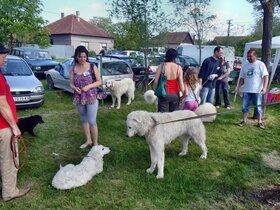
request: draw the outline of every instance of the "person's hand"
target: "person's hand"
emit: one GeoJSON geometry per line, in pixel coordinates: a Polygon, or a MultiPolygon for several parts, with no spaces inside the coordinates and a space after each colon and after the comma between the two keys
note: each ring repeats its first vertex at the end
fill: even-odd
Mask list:
{"type": "Polygon", "coordinates": [[[238,93],[236,94],[240,96],[241,90],[240,92],[240,87],[237,87],[236,92],[238,93]]]}
{"type": "Polygon", "coordinates": [[[209,81],[210,80],[213,80],[217,77],[219,76],[216,74],[212,74],[208,76],[209,81]]]}
{"type": "Polygon", "coordinates": [[[217,80],[222,80],[223,78],[222,77],[218,77],[217,80]]]}
{"type": "Polygon", "coordinates": [[[19,130],[18,126],[14,126],[13,128],[12,126],[12,131],[14,136],[17,138],[21,135],[21,131],[19,130]]]}
{"type": "Polygon", "coordinates": [[[90,88],[88,85],[86,86],[85,86],[80,90],[83,92],[87,92],[90,88]]]}
{"type": "Polygon", "coordinates": [[[267,90],[268,89],[264,88],[261,90],[261,94],[263,95],[266,94],[267,90]]]}
{"type": "Polygon", "coordinates": [[[81,94],[82,91],[81,90],[79,87],[75,87],[75,91],[79,94],[81,94]]]}

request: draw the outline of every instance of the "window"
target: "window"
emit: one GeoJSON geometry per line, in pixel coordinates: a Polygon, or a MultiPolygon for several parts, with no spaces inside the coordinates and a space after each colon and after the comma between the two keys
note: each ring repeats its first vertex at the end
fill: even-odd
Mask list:
{"type": "Polygon", "coordinates": [[[101,51],[102,49],[107,50],[107,44],[105,43],[101,43],[100,48],[101,46],[101,51]]]}

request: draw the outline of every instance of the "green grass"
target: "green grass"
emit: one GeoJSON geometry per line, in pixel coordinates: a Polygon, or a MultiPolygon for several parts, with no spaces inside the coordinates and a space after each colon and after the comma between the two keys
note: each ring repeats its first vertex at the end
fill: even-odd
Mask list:
{"type": "MultiPolygon", "coordinates": [[[[141,110],[155,111],[155,106],[145,104],[142,93],[137,92],[135,101],[129,106],[125,105],[127,98],[123,98],[121,110],[109,109],[111,98],[107,99],[102,107],[101,102],[98,113],[99,143],[111,148],[111,153],[104,157],[104,171],[92,179],[87,185],[69,191],[60,191],[52,188],[51,183],[53,176],[58,170],[60,164],[64,165],[69,163],[78,164],[89,149],[82,150],[78,148],[85,140],[77,111],[71,101],[71,95],[47,90],[45,104],[41,108],[21,110],[17,112],[19,116],[27,116],[33,114],[42,114],[45,120],[45,124],[38,125],[34,130],[38,137],[33,137],[28,134],[24,135],[27,148],[27,158],[18,175],[19,186],[27,185],[31,186],[31,192],[25,197],[6,203],[0,201],[0,209],[114,209],[263,209],[263,204],[249,198],[250,192],[255,189],[275,184],[280,182],[280,176],[267,166],[262,159],[262,154],[269,153],[274,150],[280,152],[279,136],[280,106],[272,106],[267,108],[265,124],[267,129],[263,130],[254,127],[255,122],[251,122],[248,127],[241,128],[235,125],[241,120],[241,99],[231,105],[234,111],[219,115],[214,123],[206,123],[208,154],[208,158],[204,160],[199,159],[201,151],[198,146],[191,142],[189,148],[189,154],[185,157],[178,157],[181,148],[180,141],[175,141],[166,146],[165,159],[165,177],[161,180],[156,180],[156,174],[147,174],[145,169],[149,167],[150,162],[148,145],[143,137],[126,138],[126,115],[134,110],[141,110]],[[53,157],[52,152],[61,154],[53,157]]],[[[21,153],[21,162],[25,161],[21,153]]],[[[220,112],[227,109],[221,108],[220,112]]]]}

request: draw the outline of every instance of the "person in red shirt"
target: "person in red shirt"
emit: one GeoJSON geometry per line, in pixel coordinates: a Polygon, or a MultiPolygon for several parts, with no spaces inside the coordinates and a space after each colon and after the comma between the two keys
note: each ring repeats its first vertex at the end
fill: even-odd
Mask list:
{"type": "Polygon", "coordinates": [[[162,65],[164,65],[164,73],[167,78],[166,83],[166,93],[167,93],[166,97],[159,97],[158,100],[158,112],[171,112],[179,109],[180,98],[179,94],[181,90],[182,94],[184,92],[183,73],[181,66],[175,63],[175,60],[178,54],[176,50],[172,48],[171,48],[167,50],[165,62],[159,65],[156,74],[153,86],[155,91],[156,90],[162,70],[162,65]]]}
{"type": "MultiPolygon", "coordinates": [[[[18,170],[16,166],[15,162],[18,162],[18,156],[14,158],[13,152],[11,148],[11,144],[12,140],[15,151],[18,152],[18,148],[17,139],[21,134],[21,133],[17,125],[18,117],[17,119],[16,108],[10,89],[10,88],[3,75],[0,71],[0,168],[2,184],[2,196],[4,201],[8,201],[22,196],[29,192],[30,188],[17,189],[17,174],[18,170]]],[[[4,45],[0,43],[0,68],[2,68],[5,64],[8,51],[4,46],[4,45]]]]}

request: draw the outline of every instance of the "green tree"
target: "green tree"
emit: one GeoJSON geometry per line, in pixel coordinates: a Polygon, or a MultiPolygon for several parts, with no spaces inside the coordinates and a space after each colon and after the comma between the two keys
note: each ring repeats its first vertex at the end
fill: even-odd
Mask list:
{"type": "Polygon", "coordinates": [[[207,33],[211,30],[215,28],[214,21],[217,17],[215,15],[211,15],[207,10],[207,6],[208,7],[211,0],[169,0],[171,3],[175,5],[178,16],[179,14],[180,20],[178,24],[180,23],[183,25],[187,26],[187,28],[194,32],[196,36],[197,42],[199,46],[199,64],[201,64],[201,46],[204,40],[207,33]]]}
{"type": "Polygon", "coordinates": [[[271,57],[272,32],[273,24],[273,19],[275,7],[278,6],[277,1],[275,0],[246,0],[251,3],[252,3],[254,7],[257,12],[262,12],[263,16],[262,21],[263,19],[263,23],[262,42],[262,60],[269,69],[271,57]]]}
{"type": "Polygon", "coordinates": [[[46,23],[40,15],[42,10],[41,8],[42,4],[41,4],[40,0],[1,0],[0,9],[0,41],[7,44],[11,47],[17,45],[21,45],[22,43],[26,43],[37,44],[41,46],[47,46],[50,44],[49,31],[45,26],[46,23]]]}

